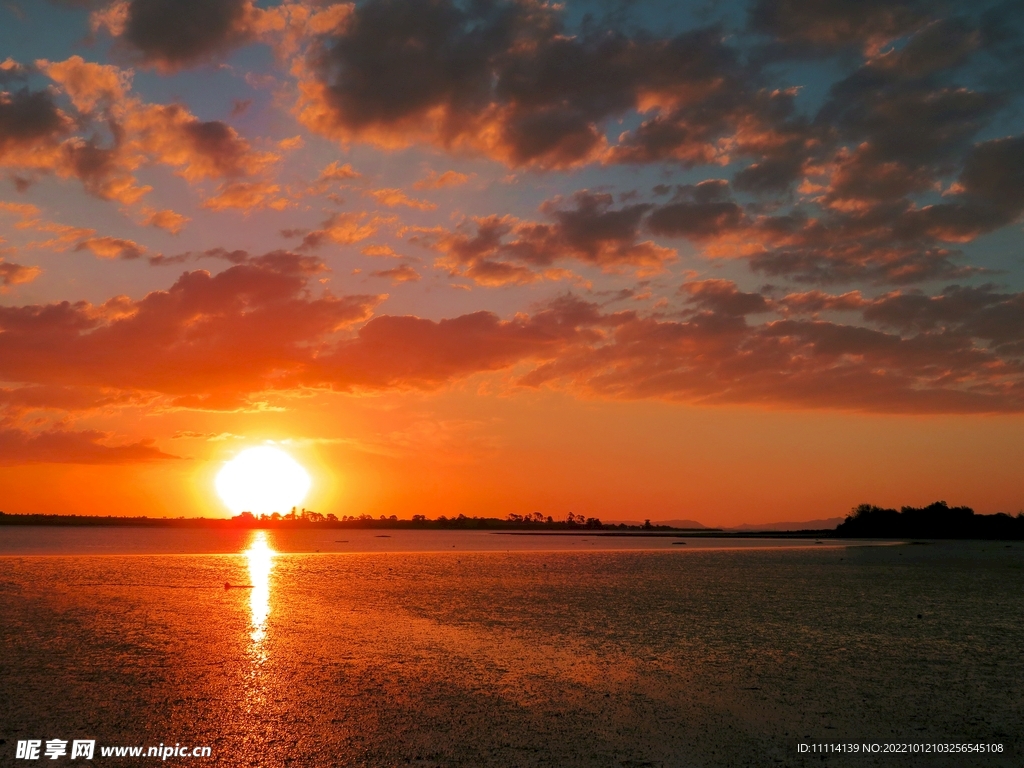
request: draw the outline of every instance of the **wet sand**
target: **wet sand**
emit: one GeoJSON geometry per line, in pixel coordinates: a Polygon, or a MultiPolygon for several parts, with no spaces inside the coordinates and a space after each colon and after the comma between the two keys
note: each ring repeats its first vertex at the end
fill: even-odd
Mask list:
{"type": "MultiPolygon", "coordinates": [[[[262,620],[257,590],[223,589],[223,583],[250,584],[249,562],[241,555],[0,557],[0,757],[11,765],[16,739],[93,738],[106,745],[177,743],[212,746],[213,761],[171,757],[167,763],[236,766],[821,766],[822,758],[797,754],[798,742],[1002,742],[1003,755],[831,756],[825,765],[1019,766],[1024,745],[1024,666],[1019,647],[1024,618],[1024,547],[990,543],[938,543],[921,546],[800,549],[589,552],[286,554],[273,557],[262,620]]],[[[154,764],[155,760],[119,759],[110,764],[154,764]]]]}

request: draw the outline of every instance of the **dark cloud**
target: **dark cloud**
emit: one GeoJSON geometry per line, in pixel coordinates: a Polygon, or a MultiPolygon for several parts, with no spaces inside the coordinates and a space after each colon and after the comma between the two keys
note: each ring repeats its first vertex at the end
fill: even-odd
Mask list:
{"type": "Polygon", "coordinates": [[[651,204],[639,203],[616,208],[612,195],[605,193],[593,193],[584,190],[565,200],[560,198],[548,201],[540,209],[553,222],[524,222],[508,217],[494,216],[476,219],[452,231],[430,231],[415,239],[444,254],[437,264],[455,274],[465,275],[484,285],[532,282],[541,278],[545,269],[565,260],[572,260],[610,272],[631,269],[643,273],[659,272],[677,256],[674,251],[641,238],[641,223],[651,204]]]}
{"type": "Polygon", "coordinates": [[[24,89],[12,93],[0,91],[0,159],[18,149],[29,149],[42,143],[48,143],[70,130],[70,120],[57,108],[50,91],[31,91],[24,89]]]}
{"type": "Polygon", "coordinates": [[[356,7],[343,32],[323,38],[313,49],[308,61],[311,75],[302,117],[312,129],[345,140],[356,138],[389,146],[423,139],[448,148],[481,152],[513,166],[562,167],[597,159],[632,163],[671,159],[691,166],[717,158],[715,140],[735,132],[738,121],[769,110],[755,98],[751,75],[718,28],[689,31],[668,39],[589,27],[572,33],[565,29],[560,8],[525,0],[518,2],[485,1],[462,5],[448,0],[372,0],[356,7]],[[603,125],[608,120],[642,106],[658,113],[608,152],[603,125]]]}
{"type": "Polygon", "coordinates": [[[952,201],[907,211],[894,226],[896,235],[904,237],[926,237],[955,242],[965,242],[1009,224],[1018,219],[1024,209],[1024,135],[988,141],[976,145],[966,159],[956,187],[958,194],[949,197],[952,201]]]}
{"type": "Polygon", "coordinates": [[[251,4],[248,0],[130,0],[124,24],[123,40],[141,53],[144,61],[171,70],[204,60],[244,40],[247,36],[241,25],[251,4]]]}
{"type": "Polygon", "coordinates": [[[889,40],[903,35],[921,25],[927,17],[928,4],[919,0],[832,0],[826,3],[815,0],[755,0],[749,11],[749,25],[752,30],[769,36],[786,47],[788,52],[832,51],[848,47],[861,48],[880,45],[889,40]]]}
{"type": "Polygon", "coordinates": [[[829,101],[823,106],[816,119],[820,123],[834,127],[843,141],[857,143],[868,142],[879,161],[897,160],[911,165],[931,163],[951,158],[967,148],[972,138],[1005,103],[1003,97],[997,94],[973,91],[958,86],[937,86],[899,77],[898,73],[874,66],[867,66],[832,87],[829,101]]]}
{"type": "Polygon", "coordinates": [[[1009,344],[1015,346],[1018,356],[1024,349],[1024,295],[1000,292],[992,284],[974,287],[957,285],[949,287],[936,297],[917,293],[897,293],[886,295],[866,305],[862,313],[867,320],[904,331],[962,333],[996,346],[1009,344]]]}
{"type": "Polygon", "coordinates": [[[962,261],[957,246],[1016,221],[1024,211],[1024,136],[991,140],[973,146],[966,155],[958,180],[948,190],[942,202],[918,206],[912,196],[932,189],[936,181],[928,170],[895,160],[882,161],[871,144],[863,144],[852,153],[842,149],[834,157],[828,186],[823,186],[815,200],[819,207],[805,205],[777,213],[761,214],[743,209],[730,197],[728,183],[713,179],[691,187],[679,187],[670,201],[652,208],[643,225],[657,236],[687,238],[716,255],[746,258],[755,270],[804,282],[832,283],[850,281],[903,284],[936,279],[961,279],[983,271],[962,261]]]}
{"type": "Polygon", "coordinates": [[[759,293],[741,292],[733,281],[719,279],[687,282],[681,286],[680,292],[689,296],[688,302],[710,312],[733,316],[742,316],[769,311],[771,304],[759,293]]]}
{"type": "Polygon", "coordinates": [[[746,216],[740,206],[729,198],[728,182],[721,180],[708,180],[696,185],[679,188],[670,202],[655,209],[647,219],[647,226],[654,234],[666,236],[683,236],[698,242],[737,228],[746,216]]]}

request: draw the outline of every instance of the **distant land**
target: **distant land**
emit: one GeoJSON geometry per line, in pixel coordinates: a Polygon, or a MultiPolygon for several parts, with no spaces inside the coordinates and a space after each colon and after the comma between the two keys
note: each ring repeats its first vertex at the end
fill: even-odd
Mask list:
{"type": "Polygon", "coordinates": [[[781,522],[757,524],[747,524],[726,528],[727,531],[788,531],[811,530],[829,530],[834,529],[844,521],[846,517],[834,517],[798,522],[781,522]]]}
{"type": "Polygon", "coordinates": [[[905,506],[899,511],[867,504],[859,505],[836,529],[834,535],[841,538],[894,538],[947,539],[984,539],[1015,540],[1024,539],[1024,511],[1014,517],[1004,513],[988,515],[978,515],[969,506],[949,507],[943,500],[921,508],[905,506]]]}
{"type": "Polygon", "coordinates": [[[139,516],[101,516],[42,514],[8,514],[0,511],[0,526],[9,525],[88,527],[130,527],[279,529],[333,528],[440,529],[546,531],[554,532],[599,530],[643,533],[697,530],[707,533],[722,530],[696,524],[697,528],[675,527],[647,520],[633,525],[604,523],[598,518],[569,513],[565,519],[559,520],[536,513],[526,515],[510,514],[504,518],[458,516],[429,519],[422,515],[413,515],[411,519],[400,519],[395,515],[374,517],[364,514],[358,516],[323,514],[310,510],[293,508],[291,512],[256,516],[247,512],[228,518],[181,517],[175,518],[139,516]]]}
{"type": "MultiPolygon", "coordinates": [[[[653,525],[682,529],[703,530],[707,530],[708,527],[699,522],[693,520],[677,519],[663,520],[651,521],[653,525]]],[[[613,525],[623,524],[629,526],[642,526],[644,521],[630,520],[610,520],[606,523],[613,525]]]]}
{"type": "Polygon", "coordinates": [[[983,539],[1024,540],[1024,513],[980,515],[967,506],[949,507],[943,500],[920,508],[904,506],[899,511],[867,504],[858,505],[846,518],[829,518],[790,523],[748,524],[728,529],[710,528],[691,520],[604,522],[597,518],[569,513],[563,521],[537,513],[524,515],[510,514],[504,518],[455,516],[432,519],[417,514],[410,518],[336,515],[293,509],[288,513],[256,516],[246,512],[231,518],[152,518],[145,516],[130,517],[0,513],[0,526],[22,525],[86,527],[141,527],[247,529],[367,528],[427,530],[436,529],[483,530],[546,533],[605,531],[612,535],[687,534],[697,536],[811,536],[823,538],[920,539],[983,539]]]}

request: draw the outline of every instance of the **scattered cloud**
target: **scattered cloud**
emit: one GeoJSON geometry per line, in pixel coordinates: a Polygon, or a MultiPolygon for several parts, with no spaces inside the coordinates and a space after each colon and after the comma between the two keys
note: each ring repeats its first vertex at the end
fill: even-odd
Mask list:
{"type": "Polygon", "coordinates": [[[388,207],[396,207],[401,206],[423,211],[432,210],[436,209],[437,205],[429,202],[411,198],[405,194],[402,190],[395,188],[384,188],[386,189],[371,190],[367,192],[367,196],[371,197],[379,203],[388,207]]]}
{"type": "Polygon", "coordinates": [[[179,458],[161,451],[150,441],[145,441],[110,445],[104,441],[109,440],[109,434],[93,430],[74,431],[70,430],[47,430],[35,432],[11,428],[0,428],[0,466],[12,466],[41,463],[87,464],[129,464],[171,460],[179,458]]]}
{"type": "Polygon", "coordinates": [[[373,271],[369,274],[374,277],[389,279],[394,284],[419,281],[421,277],[417,271],[408,265],[402,264],[403,265],[383,270],[373,271]]]}
{"type": "Polygon", "coordinates": [[[7,261],[2,257],[0,257],[0,286],[6,288],[17,285],[30,283],[38,277],[42,272],[41,268],[34,266],[25,266],[12,262],[7,261]]]}
{"type": "Polygon", "coordinates": [[[431,170],[424,178],[414,183],[413,188],[419,190],[424,190],[439,189],[451,186],[457,186],[466,183],[469,179],[468,175],[449,170],[439,174],[435,171],[431,170]]]}

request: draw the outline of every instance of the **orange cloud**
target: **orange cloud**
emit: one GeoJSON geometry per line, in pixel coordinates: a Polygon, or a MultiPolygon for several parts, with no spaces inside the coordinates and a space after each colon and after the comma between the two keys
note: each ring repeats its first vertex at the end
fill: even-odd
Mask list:
{"type": "MultiPolygon", "coordinates": [[[[78,115],[76,120],[56,105],[54,89],[36,92],[0,93],[0,166],[53,173],[64,178],[78,178],[91,194],[129,206],[137,204],[152,188],[139,184],[134,174],[144,165],[155,163],[169,166],[191,183],[207,180],[236,181],[262,175],[281,158],[277,153],[255,151],[234,129],[221,121],[201,121],[181,105],[146,104],[130,96],[131,71],[84,61],[79,55],[62,62],[38,61],[38,66],[67,96],[78,115]],[[87,138],[73,134],[78,126],[87,127],[94,111],[101,114],[111,133],[107,146],[96,133],[87,138]]],[[[234,187],[215,206],[237,205],[243,190],[234,187]]],[[[268,187],[270,182],[251,182],[268,187]]]]}
{"type": "Polygon", "coordinates": [[[414,188],[420,190],[438,189],[450,186],[457,186],[466,183],[469,179],[468,175],[456,172],[452,170],[439,174],[432,170],[428,175],[414,184],[414,188]]]}
{"type": "Polygon", "coordinates": [[[503,319],[491,312],[477,312],[437,321],[413,316],[370,315],[382,296],[312,295],[308,287],[326,267],[315,258],[280,251],[255,258],[239,252],[215,254],[237,263],[215,276],[203,271],[185,272],[169,290],[152,292],[139,301],[119,296],[99,306],[84,302],[0,307],[0,378],[26,387],[95,388],[160,397],[180,407],[237,408],[255,393],[301,387],[342,390],[433,389],[473,374],[514,371],[516,386],[562,388],[582,396],[621,399],[651,398],[706,404],[744,403],[782,407],[911,413],[1024,412],[1024,376],[1013,352],[1024,340],[1024,298],[1019,294],[953,286],[936,296],[893,293],[876,298],[797,294],[772,300],[717,278],[683,284],[686,308],[670,317],[607,311],[567,294],[533,311],[503,319]],[[863,326],[793,317],[816,309],[860,312],[863,326]]]}
{"type": "Polygon", "coordinates": [[[147,250],[133,241],[109,236],[101,237],[89,238],[80,242],[73,250],[78,251],[88,250],[98,257],[106,259],[121,259],[130,260],[140,258],[147,250]]]}
{"type": "Polygon", "coordinates": [[[0,307],[0,375],[7,381],[26,384],[80,387],[105,387],[123,391],[156,393],[184,404],[206,407],[218,403],[234,408],[248,393],[289,384],[338,330],[365,320],[382,296],[335,297],[325,292],[316,298],[308,294],[305,281],[322,271],[323,265],[313,258],[276,251],[235,265],[214,276],[204,271],[186,272],[168,291],[154,291],[138,301],[119,296],[102,305],[64,302],[46,306],[0,307]]]}
{"type": "Polygon", "coordinates": [[[419,273],[411,267],[403,264],[389,269],[374,271],[369,274],[374,277],[390,279],[393,284],[418,281],[422,278],[419,273]]]}
{"type": "Polygon", "coordinates": [[[36,66],[67,93],[76,109],[82,113],[91,113],[99,103],[103,103],[109,106],[122,102],[131,86],[132,70],[124,70],[112,65],[103,65],[86,62],[81,56],[75,55],[62,62],[50,62],[44,59],[36,61],[36,66]]]}
{"type": "Polygon", "coordinates": [[[152,158],[157,162],[179,168],[179,173],[190,182],[212,178],[216,179],[256,175],[281,158],[278,154],[253,151],[231,126],[218,121],[202,122],[180,105],[140,105],[126,114],[125,127],[131,137],[131,149],[152,158]]]}
{"type": "Polygon", "coordinates": [[[424,211],[429,210],[435,210],[437,205],[429,202],[410,198],[401,190],[396,188],[387,188],[383,189],[367,191],[367,195],[374,198],[380,204],[390,207],[402,206],[424,211]]]}
{"type": "Polygon", "coordinates": [[[42,273],[42,269],[38,267],[30,267],[11,262],[7,262],[3,257],[0,257],[0,285],[7,287],[32,282],[42,273]]]}
{"type": "Polygon", "coordinates": [[[374,235],[387,220],[376,217],[367,220],[367,213],[338,213],[323,222],[321,229],[315,230],[306,234],[299,249],[307,250],[315,249],[326,243],[333,243],[339,245],[352,245],[374,235]]]}
{"type": "Polygon", "coordinates": [[[349,163],[339,167],[338,161],[334,161],[322,170],[318,178],[319,181],[340,181],[361,178],[361,174],[355,171],[349,163]]]}
{"type": "Polygon", "coordinates": [[[294,205],[289,199],[280,195],[280,187],[275,184],[257,181],[258,182],[234,182],[225,184],[218,188],[217,194],[208,198],[202,203],[203,207],[216,211],[221,211],[227,209],[238,209],[247,213],[264,208],[270,208],[276,210],[283,210],[294,205]]]}
{"type": "Polygon", "coordinates": [[[360,252],[367,256],[378,257],[402,258],[402,255],[396,252],[389,245],[370,245],[362,248],[360,252]]]}
{"type": "Polygon", "coordinates": [[[190,220],[188,217],[169,209],[161,210],[157,210],[146,208],[140,212],[145,216],[144,225],[162,229],[172,234],[178,234],[190,220]]]}

